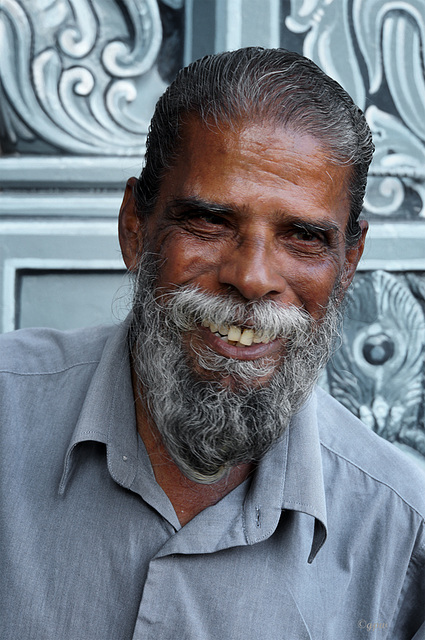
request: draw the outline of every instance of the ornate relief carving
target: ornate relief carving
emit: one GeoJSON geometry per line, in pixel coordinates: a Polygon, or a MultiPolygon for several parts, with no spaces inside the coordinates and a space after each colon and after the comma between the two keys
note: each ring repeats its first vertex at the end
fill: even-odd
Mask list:
{"type": "Polygon", "coordinates": [[[350,28],[350,11],[351,0],[314,0],[307,3],[303,0],[291,0],[291,12],[286,21],[286,27],[291,31],[298,33],[306,33],[303,43],[303,53],[314,61],[327,73],[343,85],[360,107],[365,104],[365,87],[357,60],[350,28]]]}
{"type": "Polygon", "coordinates": [[[423,170],[425,163],[425,146],[399,119],[371,105],[367,111],[368,120],[374,135],[376,147],[374,162],[374,169],[368,181],[368,188],[365,200],[365,209],[374,215],[397,217],[405,206],[406,194],[406,188],[417,192],[421,199],[413,212],[417,217],[425,217],[425,192],[423,170]]]}
{"type": "MultiPolygon", "coordinates": [[[[31,143],[42,140],[44,152],[66,152],[74,154],[118,155],[141,155],[153,104],[165,86],[154,66],[162,41],[162,26],[157,0],[124,0],[120,2],[91,0],[3,0],[0,9],[0,45],[2,90],[0,116],[7,141],[6,146],[12,151],[32,151],[31,143]]],[[[180,2],[172,2],[172,6],[178,6],[180,2]]]]}
{"type": "MultiPolygon", "coordinates": [[[[425,218],[425,0],[282,0],[287,16],[282,37],[283,47],[288,36],[289,48],[296,48],[312,59],[347,89],[359,106],[363,108],[374,135],[376,151],[369,179],[365,202],[366,216],[382,221],[400,219],[419,220],[425,218]]],[[[424,389],[425,319],[425,280],[413,274],[395,276],[382,271],[364,275],[359,274],[352,290],[344,332],[344,343],[327,368],[322,384],[348,408],[381,435],[410,451],[425,454],[424,389]]]]}
{"type": "Polygon", "coordinates": [[[286,28],[293,33],[304,33],[303,52],[343,85],[364,110],[374,134],[377,151],[371,169],[371,177],[365,208],[373,216],[382,216],[418,218],[425,217],[425,78],[424,74],[425,54],[425,0],[313,0],[307,3],[303,0],[291,0],[290,13],[285,22],[286,28]],[[363,77],[362,68],[367,69],[363,77]]]}
{"type": "Polygon", "coordinates": [[[330,392],[349,409],[358,416],[371,428],[389,440],[407,446],[425,455],[425,429],[423,424],[425,331],[425,283],[423,279],[412,274],[405,277],[392,275],[383,271],[359,274],[350,293],[344,329],[345,337],[344,343],[334,356],[327,369],[327,380],[330,392]]]}

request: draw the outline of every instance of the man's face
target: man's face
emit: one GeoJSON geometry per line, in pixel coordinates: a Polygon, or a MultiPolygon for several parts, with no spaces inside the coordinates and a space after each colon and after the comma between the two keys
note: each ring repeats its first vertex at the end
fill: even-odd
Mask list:
{"type": "Polygon", "coordinates": [[[124,258],[129,269],[140,267],[135,288],[133,327],[133,363],[138,383],[138,393],[173,460],[187,476],[199,482],[213,482],[238,463],[258,461],[281,436],[293,415],[307,399],[329,354],[338,318],[335,303],[351,280],[362,250],[365,232],[357,248],[345,250],[345,231],[350,207],[345,193],[349,169],[332,166],[317,141],[277,129],[248,125],[237,130],[204,128],[194,119],[184,129],[184,141],[176,163],[163,179],[158,202],[144,225],[138,221],[129,182],[120,216],[120,238],[124,258]]]}
{"type": "MultiPolygon", "coordinates": [[[[337,282],[342,279],[342,289],[346,288],[351,280],[363,247],[363,239],[356,249],[345,250],[345,234],[350,205],[347,190],[350,168],[332,165],[317,139],[279,128],[249,123],[236,129],[204,127],[193,117],[184,128],[184,140],[175,164],[163,179],[157,204],[147,223],[142,241],[143,249],[159,254],[161,266],[156,284],[158,292],[167,294],[184,285],[195,286],[209,294],[230,296],[240,302],[271,300],[282,306],[293,305],[306,311],[317,321],[323,317],[330,296],[337,282]]],[[[203,372],[195,355],[209,348],[221,356],[242,361],[270,358],[278,365],[284,355],[284,341],[257,334],[252,326],[238,326],[228,327],[203,326],[201,321],[196,329],[183,336],[184,346],[196,372],[202,376],[203,372]]]]}

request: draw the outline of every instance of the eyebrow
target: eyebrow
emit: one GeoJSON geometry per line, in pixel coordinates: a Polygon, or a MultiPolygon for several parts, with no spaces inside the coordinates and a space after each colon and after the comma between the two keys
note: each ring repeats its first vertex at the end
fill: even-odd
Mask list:
{"type": "Polygon", "coordinates": [[[311,232],[323,232],[321,233],[333,232],[337,234],[342,232],[340,228],[336,223],[325,221],[321,221],[318,223],[313,223],[300,219],[296,217],[290,217],[289,221],[296,227],[301,228],[304,230],[311,232]]]}
{"type": "Polygon", "coordinates": [[[207,201],[203,199],[195,197],[188,197],[186,198],[177,198],[170,201],[166,207],[167,211],[178,208],[194,210],[207,213],[215,213],[229,215],[233,215],[238,210],[234,207],[229,206],[207,201]]]}

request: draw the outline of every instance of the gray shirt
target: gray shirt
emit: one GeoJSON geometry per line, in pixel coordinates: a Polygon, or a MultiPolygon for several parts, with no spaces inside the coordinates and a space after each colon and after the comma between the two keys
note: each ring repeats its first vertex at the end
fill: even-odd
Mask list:
{"type": "Polygon", "coordinates": [[[425,478],[394,446],[380,439],[320,389],[293,419],[282,441],[263,459],[253,476],[182,528],[170,502],[155,480],[150,462],[136,428],[126,324],[116,328],[100,328],[62,333],[46,329],[18,331],[0,338],[0,484],[0,639],[7,640],[267,640],[392,638],[397,639],[425,639],[424,544],[425,478]]]}

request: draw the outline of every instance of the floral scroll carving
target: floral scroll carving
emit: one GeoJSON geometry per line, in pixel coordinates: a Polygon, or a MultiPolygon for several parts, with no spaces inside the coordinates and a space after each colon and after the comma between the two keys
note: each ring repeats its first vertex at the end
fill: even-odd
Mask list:
{"type": "MultiPolygon", "coordinates": [[[[367,212],[373,217],[421,219],[425,218],[425,75],[425,0],[313,0],[307,3],[303,0],[291,0],[289,13],[285,21],[286,33],[305,34],[302,44],[303,52],[343,85],[360,107],[364,109],[373,132],[377,150],[372,166],[365,207],[367,212]]],[[[281,38],[285,45],[285,32],[281,38]]]]}
{"type": "MultiPolygon", "coordinates": [[[[156,63],[163,39],[162,21],[157,0],[124,0],[120,2],[91,0],[2,0],[0,8],[0,54],[2,61],[0,99],[0,115],[6,152],[67,153],[80,155],[141,155],[154,102],[166,85],[158,73],[156,63]]],[[[182,1],[161,2],[175,9],[181,9],[182,1]]]]}

